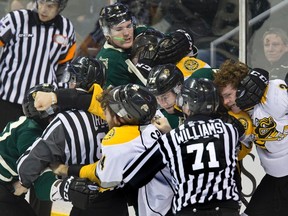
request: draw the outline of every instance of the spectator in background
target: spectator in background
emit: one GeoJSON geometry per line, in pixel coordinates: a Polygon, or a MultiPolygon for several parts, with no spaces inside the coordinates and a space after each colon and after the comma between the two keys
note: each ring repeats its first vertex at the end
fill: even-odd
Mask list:
{"type": "Polygon", "coordinates": [[[0,57],[0,69],[1,73],[0,80],[0,130],[2,130],[8,122],[17,120],[19,116],[23,115],[21,105],[24,97],[24,93],[31,87],[41,83],[45,83],[57,85],[57,83],[58,67],[70,61],[74,56],[76,44],[75,43],[75,35],[74,28],[71,22],[60,14],[66,6],[68,0],[36,0],[36,10],[27,10],[29,9],[11,11],[4,17],[0,21],[0,47],[3,47],[2,53],[0,57]]]}
{"type": "Polygon", "coordinates": [[[288,71],[288,39],[287,32],[280,28],[271,28],[263,34],[263,41],[264,53],[267,60],[268,65],[267,63],[266,69],[268,70],[270,79],[284,79],[288,71]]]}
{"type": "Polygon", "coordinates": [[[11,11],[22,9],[26,9],[26,3],[22,1],[16,0],[11,0],[13,1],[9,1],[8,10],[11,11]]]}
{"type": "Polygon", "coordinates": [[[15,11],[13,10],[28,9],[33,9],[35,5],[34,6],[34,1],[24,0],[10,0],[8,4],[8,11],[6,12],[15,11]]]}

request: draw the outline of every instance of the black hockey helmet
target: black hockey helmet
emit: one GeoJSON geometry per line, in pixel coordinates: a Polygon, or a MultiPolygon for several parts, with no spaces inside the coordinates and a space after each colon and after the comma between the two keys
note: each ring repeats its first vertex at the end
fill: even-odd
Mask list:
{"type": "Polygon", "coordinates": [[[102,61],[89,57],[78,57],[74,60],[73,60],[71,64],[69,64],[64,68],[63,75],[61,82],[75,82],[76,84],[76,88],[80,88],[84,89],[88,91],[94,83],[98,83],[102,88],[106,80],[106,69],[102,61]]]}
{"type": "Polygon", "coordinates": [[[212,81],[205,78],[194,79],[192,78],[188,78],[184,83],[181,89],[181,93],[178,95],[177,100],[177,105],[180,107],[187,103],[188,104],[191,115],[199,114],[210,115],[216,112],[219,106],[220,100],[220,98],[217,89],[212,81]]]}
{"type": "Polygon", "coordinates": [[[151,120],[154,116],[156,112],[157,108],[157,103],[156,99],[145,87],[135,84],[126,84],[128,85],[123,85],[113,88],[110,93],[111,98],[109,101],[109,107],[120,117],[126,119],[128,123],[135,124],[145,124],[151,120]]]}
{"type": "Polygon", "coordinates": [[[147,28],[146,30],[135,37],[131,51],[131,56],[134,57],[144,48],[147,47],[149,47],[148,51],[149,50],[154,49],[156,50],[157,45],[158,47],[158,42],[162,39],[164,38],[164,34],[161,32],[157,30],[151,28],[147,28]]]}
{"type": "Polygon", "coordinates": [[[51,2],[59,4],[59,13],[63,11],[67,5],[68,0],[36,0],[37,7],[38,9],[38,3],[39,1],[44,2],[51,2]]]}
{"type": "Polygon", "coordinates": [[[135,18],[133,17],[131,12],[130,12],[128,7],[121,3],[114,3],[114,4],[103,7],[100,12],[99,19],[99,23],[102,28],[104,35],[107,35],[108,33],[108,29],[115,25],[116,25],[123,22],[131,20],[133,23],[134,25],[135,23],[135,18]]]}
{"type": "Polygon", "coordinates": [[[151,93],[156,96],[163,94],[171,90],[176,94],[180,93],[181,85],[182,85],[184,81],[184,77],[181,71],[173,64],[166,64],[162,65],[158,65],[152,68],[150,72],[148,77],[146,86],[151,93]]]}
{"type": "Polygon", "coordinates": [[[22,105],[23,113],[24,113],[26,117],[31,118],[37,121],[38,120],[44,119],[50,116],[57,114],[57,113],[59,110],[57,105],[53,105],[48,109],[44,111],[38,111],[34,106],[34,99],[38,91],[49,92],[55,92],[56,88],[52,85],[48,84],[40,84],[31,88],[26,92],[22,105]]]}

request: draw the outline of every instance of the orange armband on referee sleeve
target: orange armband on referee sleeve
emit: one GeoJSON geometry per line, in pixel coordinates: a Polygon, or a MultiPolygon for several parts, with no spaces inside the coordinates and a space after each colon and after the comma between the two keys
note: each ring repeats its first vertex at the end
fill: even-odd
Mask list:
{"type": "Polygon", "coordinates": [[[1,39],[0,41],[0,47],[3,47],[5,45],[3,41],[1,39]]]}

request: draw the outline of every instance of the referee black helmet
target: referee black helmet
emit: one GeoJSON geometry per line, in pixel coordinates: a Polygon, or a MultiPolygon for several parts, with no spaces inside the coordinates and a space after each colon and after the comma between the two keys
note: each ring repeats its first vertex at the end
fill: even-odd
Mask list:
{"type": "Polygon", "coordinates": [[[220,100],[220,98],[217,89],[212,81],[205,78],[188,78],[184,83],[181,89],[181,93],[178,95],[177,100],[177,105],[182,108],[184,104],[188,104],[190,113],[190,116],[197,114],[211,115],[212,114],[216,112],[219,106],[220,100]]]}

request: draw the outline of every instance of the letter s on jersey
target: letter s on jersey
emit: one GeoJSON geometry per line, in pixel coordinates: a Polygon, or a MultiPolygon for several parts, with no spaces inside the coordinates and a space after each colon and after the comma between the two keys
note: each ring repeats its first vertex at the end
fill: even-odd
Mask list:
{"type": "Polygon", "coordinates": [[[151,137],[156,140],[162,136],[161,132],[159,130],[155,130],[155,131],[151,133],[151,137]]]}

